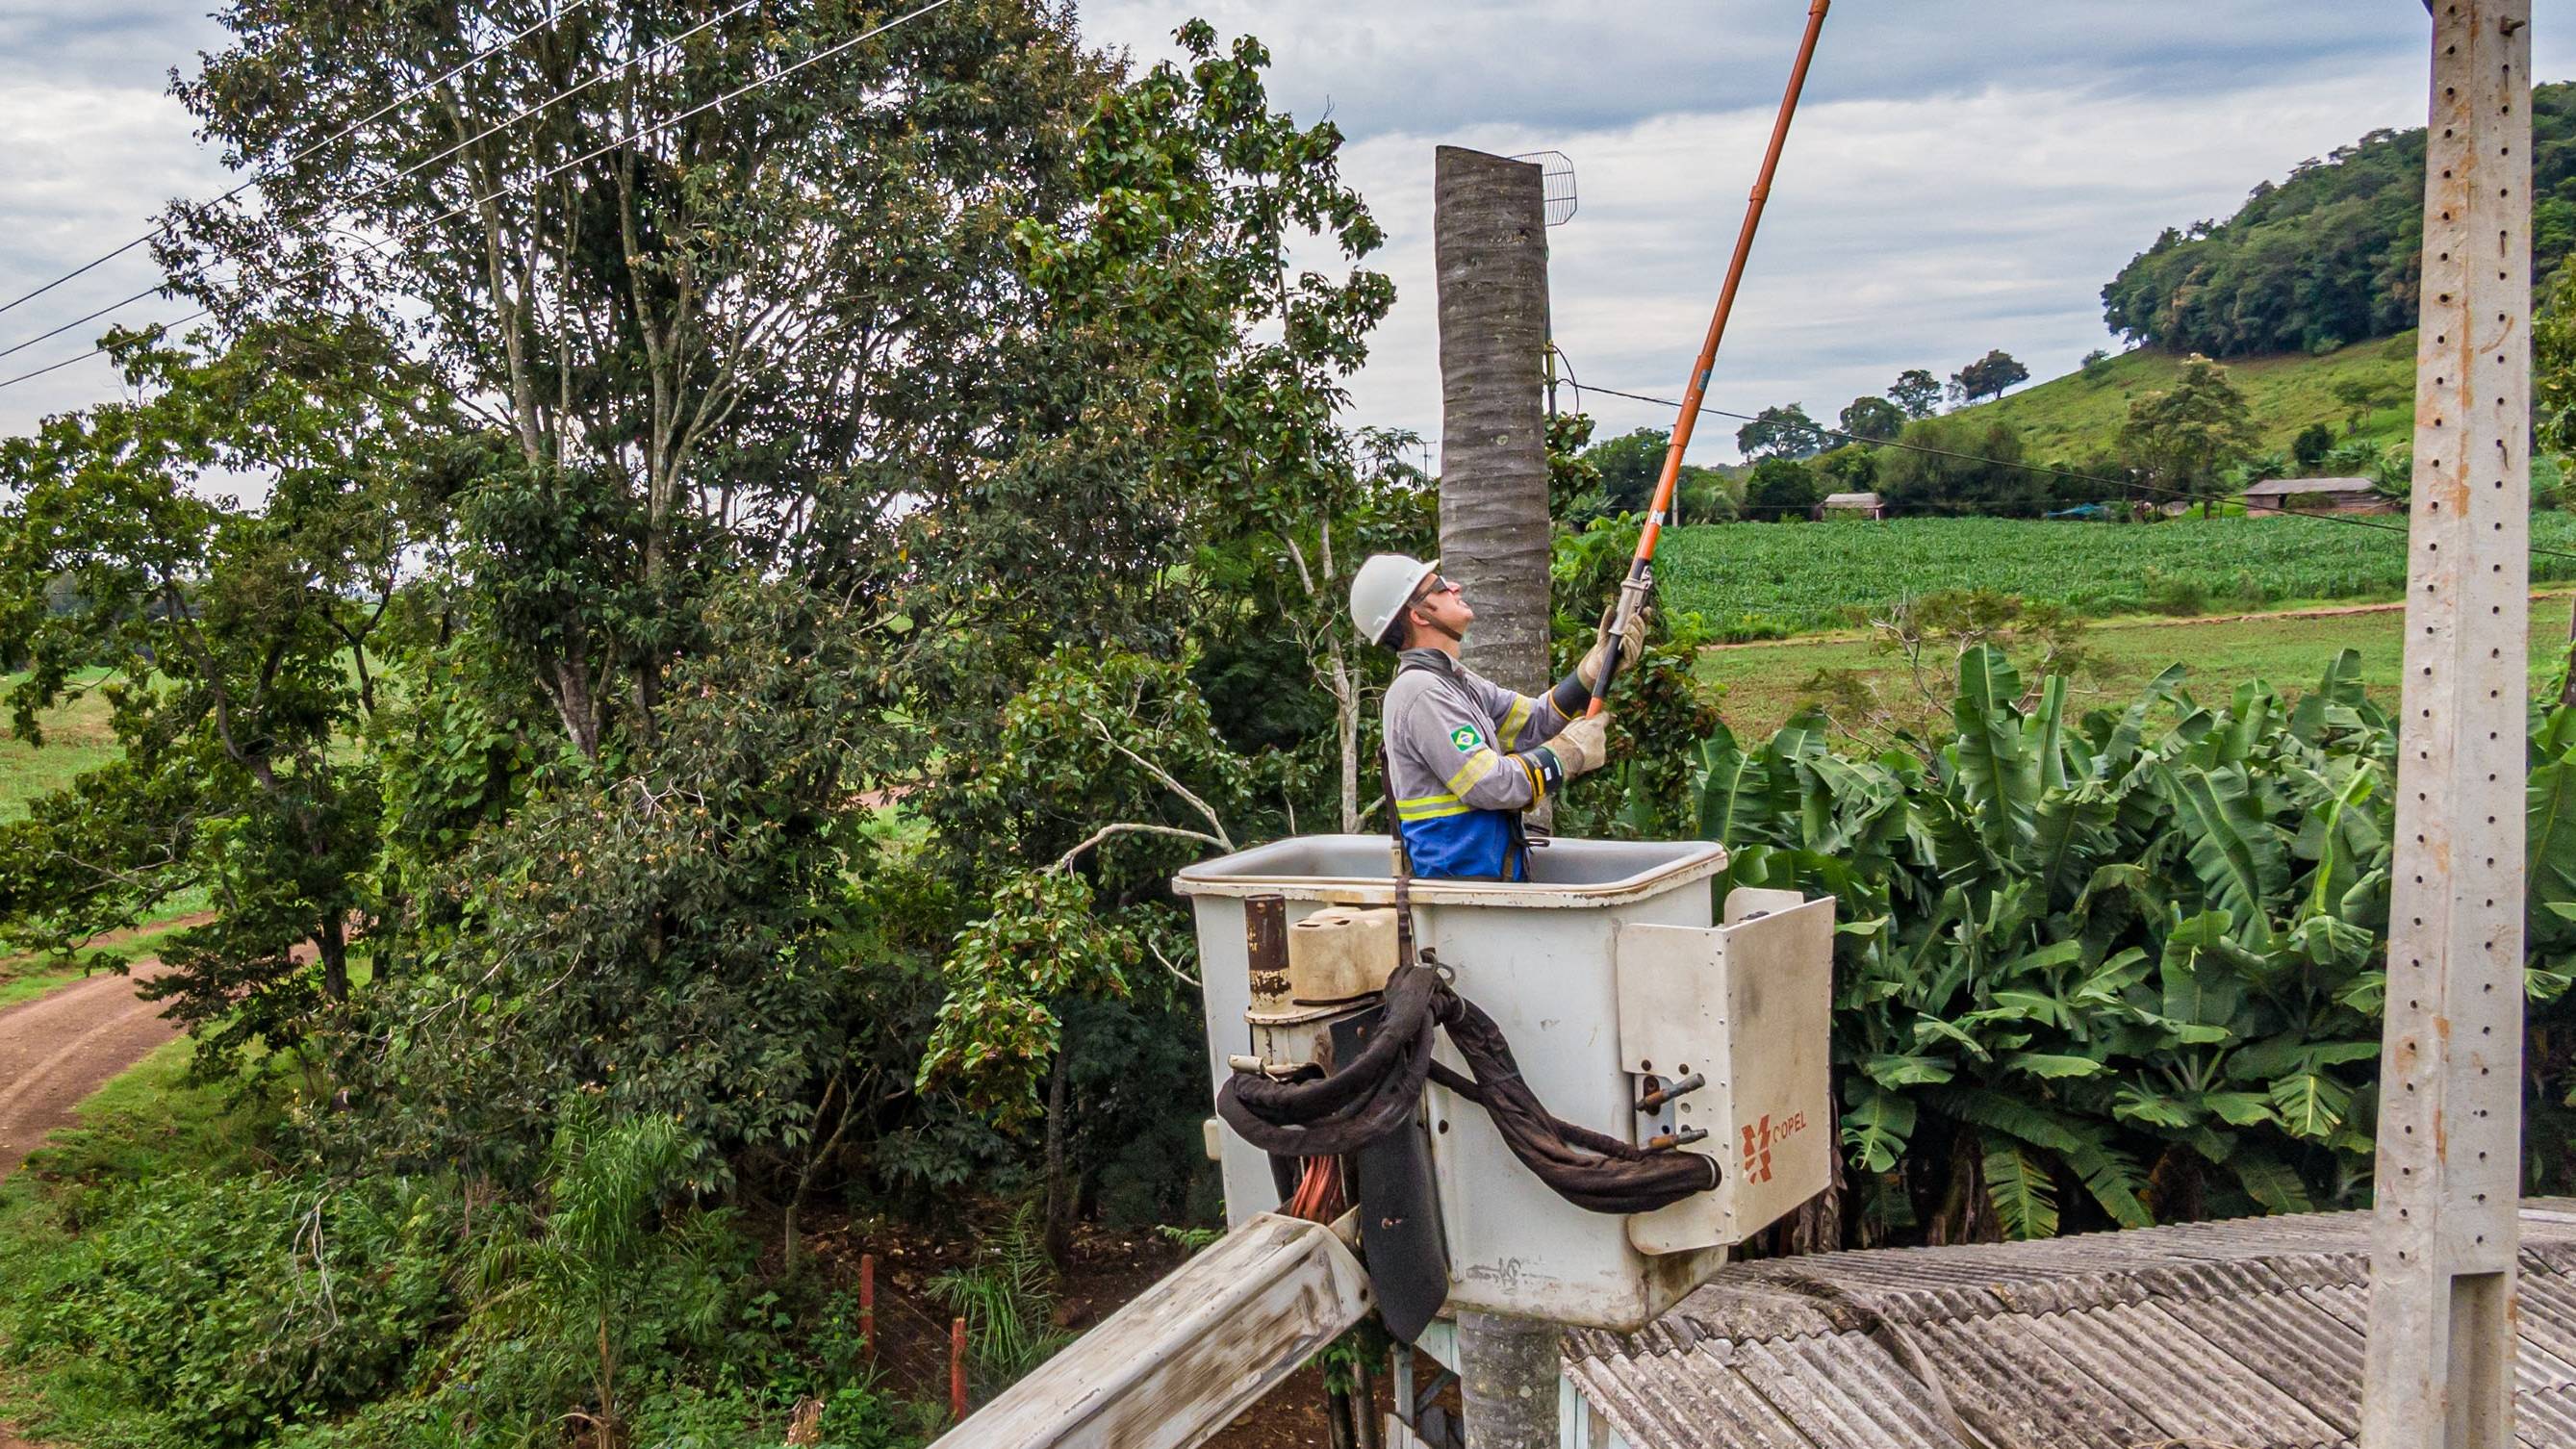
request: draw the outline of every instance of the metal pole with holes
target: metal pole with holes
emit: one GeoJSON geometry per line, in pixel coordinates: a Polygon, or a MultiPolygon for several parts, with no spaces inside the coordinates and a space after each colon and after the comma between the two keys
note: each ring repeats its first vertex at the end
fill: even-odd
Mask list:
{"type": "Polygon", "coordinates": [[[2376,1212],[2361,1434],[2366,1449],[2503,1449],[2513,1443],[2523,932],[2529,426],[2530,0],[2434,0],[2431,91],[2395,861],[2376,1165],[2376,1212]]]}

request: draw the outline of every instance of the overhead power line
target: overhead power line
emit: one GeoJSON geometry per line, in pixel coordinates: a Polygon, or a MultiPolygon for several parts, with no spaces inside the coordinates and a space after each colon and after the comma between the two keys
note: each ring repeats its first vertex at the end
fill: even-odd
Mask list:
{"type": "MultiPolygon", "coordinates": [[[[2207,502],[2205,496],[2128,480],[2108,478],[2042,465],[1996,458],[1891,439],[1869,439],[1844,431],[1811,424],[1809,429],[1820,435],[1874,447],[1885,447],[2096,484],[2116,491],[2147,493],[2186,501],[2207,502]]],[[[2400,538],[2409,537],[2408,528],[2374,523],[2363,517],[2331,513],[2292,512],[2284,509],[2284,515],[2330,522],[2391,534],[2400,538]]],[[[1678,410],[1679,401],[1608,387],[1575,383],[1578,397],[1587,390],[1678,410]]],[[[1703,404],[1700,412],[1747,422],[1762,421],[1759,417],[1703,404]]],[[[2534,546],[2531,554],[2576,560],[2576,552],[2534,546]]]]}
{"type": "Polygon", "coordinates": [[[430,157],[369,185],[340,204],[344,209],[462,151],[508,127],[548,109],[606,79],[633,68],[670,51],[699,34],[760,4],[762,0],[740,0],[735,4],[687,30],[627,59],[613,69],[605,70],[526,107],[430,157]]]}
{"type": "MultiPolygon", "coordinates": [[[[949,4],[954,0],[932,0],[910,12],[851,36],[763,78],[746,83],[687,110],[642,127],[556,165],[522,183],[507,184],[363,246],[349,256],[332,258],[335,265],[395,244],[509,194],[519,185],[535,186],[563,172],[662,131],[770,85],[949,4]]],[[[0,381],[0,390],[105,352],[103,343],[84,352],[0,381]]],[[[182,317],[154,325],[166,330],[207,315],[208,308],[201,307],[182,317]]],[[[301,281],[320,275],[318,270],[297,275],[301,281]]]]}
{"type": "MultiPolygon", "coordinates": [[[[302,148],[282,161],[259,170],[206,205],[218,205],[260,184],[286,168],[343,139],[410,100],[448,81],[482,60],[587,5],[592,0],[571,0],[543,18],[483,48],[444,72],[409,89],[363,117],[322,140],[302,148]]],[[[27,292],[0,303],[1,314],[149,242],[169,230],[166,221],[115,248],[27,292]]],[[[125,301],[132,301],[162,289],[155,287],[125,301]]],[[[81,320],[88,321],[114,308],[110,307],[81,320]]]]}
{"type": "MultiPolygon", "coordinates": [[[[681,33],[631,57],[612,69],[603,71],[532,104],[429,157],[374,182],[337,205],[345,210],[515,124],[546,110],[605,79],[631,69],[668,52],[706,30],[760,4],[763,0],[737,0],[736,4],[681,33]]],[[[0,358],[8,356],[166,290],[165,280],[47,331],[0,349],[0,358]]],[[[256,180],[235,188],[208,205],[218,204],[254,184],[256,180]]],[[[309,147],[283,166],[312,153],[309,147]]],[[[382,115],[389,106],[372,113],[369,119],[382,115]]],[[[338,133],[346,136],[353,127],[338,133]]]]}

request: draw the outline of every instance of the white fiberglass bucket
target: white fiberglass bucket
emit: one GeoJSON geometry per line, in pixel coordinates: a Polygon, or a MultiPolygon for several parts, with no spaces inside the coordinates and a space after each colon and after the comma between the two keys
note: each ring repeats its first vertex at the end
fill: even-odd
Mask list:
{"type": "MultiPolygon", "coordinates": [[[[1532,882],[1415,881],[1411,891],[1418,943],[1455,972],[1455,988],[1499,1023],[1536,1095],[1560,1118],[1634,1141],[1636,1080],[1622,1060],[1617,950],[1623,926],[1711,928],[1716,920],[1711,880],[1726,866],[1723,847],[1707,842],[1624,842],[1557,839],[1532,851],[1532,882]]],[[[1435,1086],[1428,1091],[1435,1171],[1453,1270],[1452,1306],[1620,1329],[1639,1328],[1707,1276],[1725,1250],[1711,1246],[1647,1253],[1632,1243],[1625,1218],[1586,1212],[1558,1198],[1515,1158],[1479,1108],[1435,1086]]],[[[1195,907],[1208,1026],[1208,1064],[1212,1085],[1228,1075],[1227,1057],[1250,1051],[1246,898],[1283,896],[1290,925],[1325,905],[1392,905],[1391,844],[1380,834],[1294,837],[1189,868],[1173,884],[1195,907]]],[[[1218,1127],[1229,1226],[1242,1224],[1279,1203],[1266,1154],[1218,1127]]],[[[1444,1043],[1441,1060],[1464,1067],[1444,1043]]],[[[1711,1156],[1728,1141],[1715,1132],[1711,1156]]]]}

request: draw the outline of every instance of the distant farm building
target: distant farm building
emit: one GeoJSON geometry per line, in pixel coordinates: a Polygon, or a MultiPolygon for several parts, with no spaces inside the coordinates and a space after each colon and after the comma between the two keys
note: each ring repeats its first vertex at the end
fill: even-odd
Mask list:
{"type": "Polygon", "coordinates": [[[2387,513],[2399,511],[2395,502],[2379,492],[2369,480],[2358,478],[2319,478],[2268,479],[2247,488],[2242,496],[2248,513],[2283,512],[2387,513]]]}
{"type": "Polygon", "coordinates": [[[1875,491],[1834,493],[1829,495],[1815,508],[1814,517],[1818,519],[1837,518],[1861,518],[1877,520],[1885,517],[1885,506],[1882,496],[1875,491]]]}

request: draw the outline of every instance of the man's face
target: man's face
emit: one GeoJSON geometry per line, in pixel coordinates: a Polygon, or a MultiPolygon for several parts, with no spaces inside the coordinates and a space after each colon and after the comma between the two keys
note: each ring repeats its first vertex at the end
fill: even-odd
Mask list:
{"type": "Polygon", "coordinates": [[[1467,603],[1459,586],[1435,573],[1427,578],[1417,590],[1409,609],[1417,628],[1445,629],[1449,634],[1462,636],[1477,615],[1467,603]]]}

